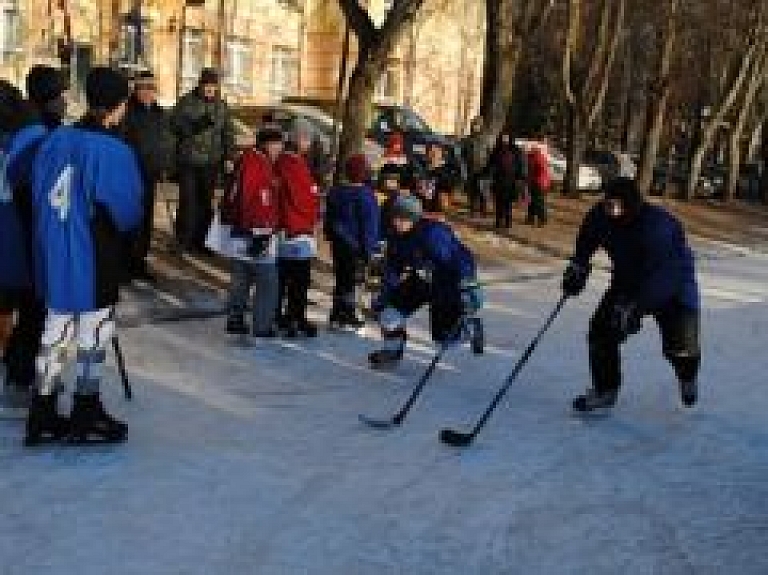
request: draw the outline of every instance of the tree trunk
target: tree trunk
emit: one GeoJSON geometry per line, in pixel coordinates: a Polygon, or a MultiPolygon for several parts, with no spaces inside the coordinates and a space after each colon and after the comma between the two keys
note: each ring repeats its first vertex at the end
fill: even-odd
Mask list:
{"type": "Polygon", "coordinates": [[[486,18],[485,49],[485,56],[483,68],[483,76],[480,109],[480,116],[485,118],[490,114],[496,82],[497,71],[501,63],[499,48],[498,37],[500,33],[500,24],[501,4],[502,0],[485,0],[486,18]]]}
{"type": "Polygon", "coordinates": [[[368,58],[360,58],[350,78],[347,99],[344,113],[343,128],[339,144],[339,158],[343,160],[353,154],[361,152],[364,148],[365,135],[369,126],[372,113],[372,103],[375,92],[376,82],[379,76],[378,71],[383,68],[383,64],[368,58]]]}
{"type": "Polygon", "coordinates": [[[734,130],[731,135],[729,141],[729,157],[728,174],[724,198],[725,202],[729,202],[736,198],[741,170],[742,161],[741,130],[734,130]]]}
{"type": "Polygon", "coordinates": [[[639,188],[643,194],[648,194],[651,188],[654,170],[656,165],[661,138],[664,128],[667,104],[669,97],[669,87],[665,85],[662,89],[662,94],[657,97],[651,97],[648,108],[641,160],[638,170],[637,179],[639,188]]]}
{"type": "Polygon", "coordinates": [[[704,135],[701,141],[695,149],[691,158],[691,164],[686,185],[685,194],[685,199],[693,199],[699,187],[699,179],[700,179],[706,154],[711,144],[711,138],[707,139],[704,135]]]}
{"type": "Polygon", "coordinates": [[[580,117],[578,112],[574,106],[568,106],[567,119],[566,172],[563,184],[563,195],[571,197],[576,197],[580,194],[579,181],[580,168],[586,147],[586,139],[584,123],[580,117]]]}

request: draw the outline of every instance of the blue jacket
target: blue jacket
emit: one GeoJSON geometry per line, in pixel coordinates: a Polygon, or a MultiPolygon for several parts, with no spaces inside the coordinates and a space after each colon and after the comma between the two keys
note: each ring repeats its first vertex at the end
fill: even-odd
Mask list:
{"type": "Polygon", "coordinates": [[[660,207],[644,203],[633,221],[627,224],[618,223],[611,219],[599,205],[592,208],[585,218],[578,235],[573,259],[577,264],[586,265],[598,249],[603,248],[613,263],[612,289],[634,301],[645,314],[658,310],[670,303],[677,302],[695,310],[701,306],[695,271],[695,262],[693,254],[687,243],[682,225],[675,217],[660,207]]]}
{"type": "Polygon", "coordinates": [[[117,303],[120,276],[124,266],[121,234],[140,226],[142,214],[142,184],[138,165],[133,151],[113,134],[100,127],[79,124],[56,128],[41,146],[35,161],[33,173],[33,198],[36,220],[36,261],[40,294],[48,308],[61,312],[76,313],[101,309],[117,303]]]}
{"type": "Polygon", "coordinates": [[[10,289],[28,289],[32,283],[31,246],[32,236],[32,223],[31,203],[29,188],[32,164],[37,150],[47,132],[46,128],[40,124],[32,124],[12,134],[0,134],[0,287],[10,289]]]}
{"type": "Polygon", "coordinates": [[[388,297],[409,273],[421,271],[426,272],[431,278],[433,300],[443,302],[460,301],[461,295],[460,283],[464,280],[472,280],[476,278],[476,266],[474,258],[470,251],[463,245],[449,226],[439,221],[421,219],[410,233],[393,237],[388,244],[385,270],[383,280],[381,299],[386,302],[388,297]]]}
{"type": "Polygon", "coordinates": [[[372,189],[366,185],[361,186],[344,185],[334,187],[329,191],[326,202],[325,228],[327,237],[332,241],[343,241],[366,258],[370,258],[378,249],[378,244],[380,240],[380,210],[372,189]]]}

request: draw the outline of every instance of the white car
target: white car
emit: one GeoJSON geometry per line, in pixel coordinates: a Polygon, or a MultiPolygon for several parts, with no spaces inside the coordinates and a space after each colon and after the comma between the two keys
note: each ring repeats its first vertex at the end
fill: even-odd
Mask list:
{"type": "MultiPolygon", "coordinates": [[[[530,140],[518,139],[514,142],[527,152],[536,147],[542,149],[547,156],[553,181],[561,184],[565,179],[567,168],[567,160],[564,154],[550,145],[530,140]]],[[[602,180],[598,171],[591,166],[582,164],[579,168],[578,180],[577,185],[579,190],[586,191],[594,191],[599,190],[602,184],[602,180]]]]}

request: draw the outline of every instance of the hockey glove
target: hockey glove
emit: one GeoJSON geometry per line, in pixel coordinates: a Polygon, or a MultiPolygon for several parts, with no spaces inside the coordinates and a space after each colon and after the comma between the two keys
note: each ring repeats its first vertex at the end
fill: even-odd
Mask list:
{"type": "Polygon", "coordinates": [[[465,316],[473,316],[483,308],[484,304],[484,294],[482,289],[474,278],[470,280],[462,280],[460,285],[461,295],[462,311],[465,316]]]}
{"type": "Polygon", "coordinates": [[[626,341],[630,336],[639,332],[642,327],[642,315],[638,307],[634,302],[620,301],[615,304],[612,311],[611,322],[611,327],[622,342],[626,341]]]}
{"type": "Polygon", "coordinates": [[[564,294],[569,297],[575,297],[579,295],[584,291],[591,269],[589,264],[584,265],[571,261],[565,270],[562,281],[562,289],[564,294]]]}

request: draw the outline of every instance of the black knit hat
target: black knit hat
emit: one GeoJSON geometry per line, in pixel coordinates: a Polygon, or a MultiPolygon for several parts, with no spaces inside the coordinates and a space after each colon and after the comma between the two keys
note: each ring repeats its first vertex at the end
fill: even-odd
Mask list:
{"type": "Polygon", "coordinates": [[[26,78],[26,86],[27,96],[30,101],[36,104],[41,105],[55,100],[61,96],[68,88],[66,80],[62,71],[53,67],[44,65],[35,65],[30,70],[26,78]]]}
{"type": "Polygon", "coordinates": [[[284,136],[282,132],[278,127],[271,125],[267,125],[259,130],[257,136],[257,143],[259,146],[263,146],[271,142],[284,142],[284,136]]]}
{"type": "Polygon", "coordinates": [[[7,134],[15,132],[20,126],[20,117],[25,108],[25,104],[23,96],[17,88],[8,82],[0,79],[0,134],[7,134]]]}
{"type": "Polygon", "coordinates": [[[130,96],[130,88],[127,79],[120,73],[108,67],[94,67],[89,73],[86,79],[86,100],[89,108],[94,109],[98,109],[111,110],[117,107],[123,102],[127,101],[130,96]]]}
{"type": "Polygon", "coordinates": [[[154,85],[156,80],[155,76],[151,71],[147,70],[143,70],[134,76],[134,83],[137,85],[154,85]]]}
{"type": "Polygon", "coordinates": [[[219,75],[218,71],[212,68],[204,68],[201,72],[199,81],[199,85],[219,84],[219,75]]]}
{"type": "Polygon", "coordinates": [[[605,199],[612,200],[620,200],[622,203],[628,215],[635,215],[640,209],[644,201],[642,194],[635,180],[623,177],[610,180],[603,183],[602,189],[605,199]]]}

